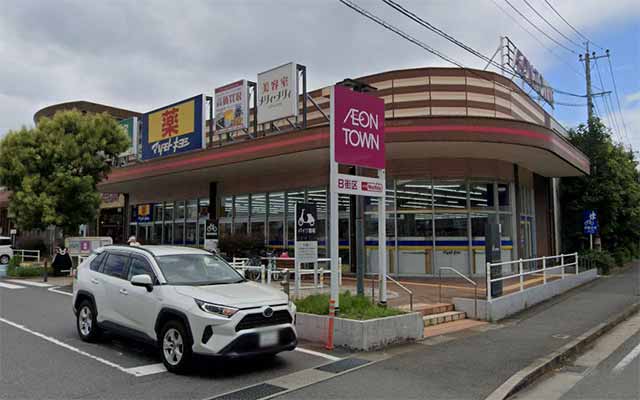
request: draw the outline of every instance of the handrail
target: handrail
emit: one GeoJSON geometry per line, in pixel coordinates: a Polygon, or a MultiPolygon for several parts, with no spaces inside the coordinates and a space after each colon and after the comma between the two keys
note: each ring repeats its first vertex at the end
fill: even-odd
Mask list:
{"type": "Polygon", "coordinates": [[[478,319],[478,284],[474,281],[465,275],[453,268],[449,267],[441,267],[438,269],[439,273],[439,303],[442,303],[442,270],[446,270],[451,271],[461,277],[474,286],[474,309],[475,319],[478,319]]]}
{"type": "Polygon", "coordinates": [[[389,275],[385,275],[385,277],[393,282],[402,289],[409,294],[410,304],[410,311],[413,311],[413,291],[412,291],[390,276],[389,275]]]}

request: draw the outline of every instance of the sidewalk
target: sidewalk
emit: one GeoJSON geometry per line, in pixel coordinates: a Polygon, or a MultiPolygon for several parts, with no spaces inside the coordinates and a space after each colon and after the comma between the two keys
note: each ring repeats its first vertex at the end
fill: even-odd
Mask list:
{"type": "Polygon", "coordinates": [[[426,340],[423,345],[413,345],[410,351],[342,376],[284,395],[283,398],[295,399],[299,398],[400,399],[410,398],[459,399],[483,399],[514,374],[537,359],[557,350],[569,341],[591,329],[627,307],[639,301],[640,262],[635,262],[633,266],[615,275],[601,279],[544,303],[499,324],[488,325],[472,334],[467,334],[455,340],[426,340]]]}

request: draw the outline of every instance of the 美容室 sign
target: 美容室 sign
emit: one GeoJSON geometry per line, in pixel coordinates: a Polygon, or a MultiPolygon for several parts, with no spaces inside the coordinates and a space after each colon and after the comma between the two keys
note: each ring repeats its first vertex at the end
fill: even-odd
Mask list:
{"type": "Polygon", "coordinates": [[[248,128],[248,111],[249,107],[248,100],[248,84],[246,80],[241,80],[215,89],[215,129],[217,133],[222,133],[240,130],[248,128]]]}
{"type": "Polygon", "coordinates": [[[142,139],[142,160],[147,160],[172,155],[203,148],[206,144],[204,123],[205,109],[204,95],[199,95],[150,112],[143,115],[141,135],[142,139]]]}
{"type": "Polygon", "coordinates": [[[289,117],[294,117],[298,115],[298,97],[297,74],[297,63],[289,63],[278,67],[258,74],[257,91],[258,95],[257,100],[257,122],[262,123],[269,122],[289,117]]]}
{"type": "Polygon", "coordinates": [[[334,129],[335,161],[341,164],[353,165],[376,169],[385,169],[384,119],[384,101],[374,96],[364,93],[354,92],[345,87],[336,85],[334,89],[335,103],[334,129]]]}

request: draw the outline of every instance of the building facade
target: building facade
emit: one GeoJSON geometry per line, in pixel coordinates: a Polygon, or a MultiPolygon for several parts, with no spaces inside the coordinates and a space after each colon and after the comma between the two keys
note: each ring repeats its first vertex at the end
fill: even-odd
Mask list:
{"type": "MultiPolygon", "coordinates": [[[[392,276],[434,276],[440,267],[452,267],[467,275],[484,275],[484,241],[487,224],[500,223],[502,258],[507,260],[553,254],[559,249],[558,177],[589,174],[589,160],[567,141],[565,129],[509,79],[491,72],[448,68],[421,68],[385,72],[356,79],[375,88],[374,94],[385,101],[385,135],[387,183],[386,214],[389,271],[392,276]]],[[[222,239],[231,234],[240,233],[256,236],[272,249],[293,251],[293,206],[298,200],[317,203],[320,256],[327,256],[329,173],[329,87],[310,92],[306,128],[289,120],[259,125],[255,136],[243,131],[221,135],[208,133],[204,149],[115,168],[99,188],[102,192],[123,194],[125,211],[122,237],[134,233],[141,242],[203,246],[205,220],[218,219],[222,239]]],[[[339,217],[340,251],[344,264],[352,263],[354,222],[354,207],[348,196],[340,196],[339,217]]],[[[377,271],[377,200],[367,199],[364,206],[364,227],[367,271],[377,271]]]]}

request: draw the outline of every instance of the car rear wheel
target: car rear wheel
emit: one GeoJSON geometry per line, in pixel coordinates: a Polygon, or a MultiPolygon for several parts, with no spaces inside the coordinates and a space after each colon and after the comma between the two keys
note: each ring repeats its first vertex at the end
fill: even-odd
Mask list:
{"type": "Polygon", "coordinates": [[[165,366],[170,372],[179,373],[183,373],[187,372],[190,366],[192,355],[192,346],[190,338],[183,323],[175,320],[166,323],[161,330],[160,342],[162,359],[165,366]]]}
{"type": "Polygon", "coordinates": [[[10,257],[7,255],[3,255],[1,256],[0,257],[0,264],[8,264],[10,260],[10,257]]]}
{"type": "Polygon", "coordinates": [[[97,323],[95,307],[90,301],[84,299],[79,306],[76,318],[77,320],[77,330],[80,337],[83,341],[92,342],[98,339],[100,333],[100,329],[97,323]]]}

